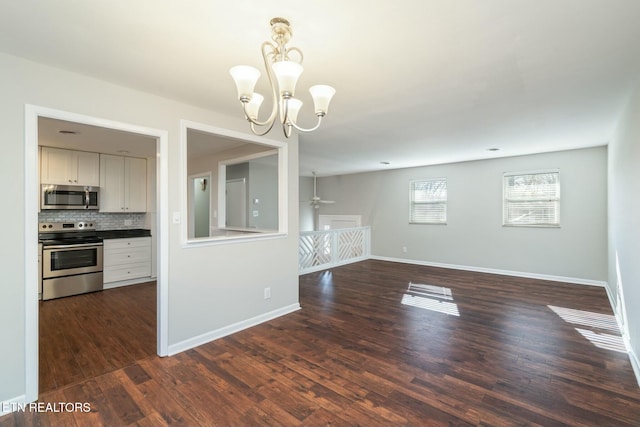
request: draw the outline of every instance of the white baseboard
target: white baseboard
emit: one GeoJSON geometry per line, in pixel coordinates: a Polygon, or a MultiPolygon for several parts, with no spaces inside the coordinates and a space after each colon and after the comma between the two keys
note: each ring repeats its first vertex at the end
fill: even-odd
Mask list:
{"type": "Polygon", "coordinates": [[[218,339],[257,325],[274,319],[301,309],[300,303],[295,303],[255,317],[232,324],[216,330],[205,333],[200,335],[168,346],[168,355],[171,356],[176,354],[218,339]]]}
{"type": "Polygon", "coordinates": [[[371,256],[370,259],[394,262],[443,268],[493,274],[510,276],[560,282],[585,285],[591,286],[606,287],[606,282],[587,279],[562,276],[549,275],[536,273],[522,272],[489,268],[432,262],[417,260],[376,256],[371,256]]]}
{"type": "Polygon", "coordinates": [[[617,305],[610,290],[609,286],[604,286],[613,312],[622,335],[623,341],[629,357],[632,368],[639,386],[640,388],[640,359],[634,350],[629,339],[629,334],[625,324],[620,317],[623,315],[616,310],[617,305]]]}
{"type": "Polygon", "coordinates": [[[146,283],[157,280],[149,276],[149,277],[138,278],[119,281],[115,282],[105,283],[103,285],[103,290],[113,289],[115,288],[127,286],[137,284],[146,283]]]}
{"type": "Polygon", "coordinates": [[[26,395],[22,395],[5,401],[0,401],[0,416],[6,415],[15,412],[23,405],[27,404],[26,395]]]}
{"type": "Polygon", "coordinates": [[[626,348],[630,353],[631,349],[627,339],[628,335],[627,332],[626,327],[622,319],[622,314],[617,311],[617,305],[615,300],[612,294],[609,286],[607,285],[605,289],[609,302],[618,326],[624,340],[626,348]]]}
{"type": "Polygon", "coordinates": [[[634,350],[628,338],[628,334],[624,333],[623,338],[624,342],[634,374],[639,387],[640,387],[640,359],[634,350]]]}

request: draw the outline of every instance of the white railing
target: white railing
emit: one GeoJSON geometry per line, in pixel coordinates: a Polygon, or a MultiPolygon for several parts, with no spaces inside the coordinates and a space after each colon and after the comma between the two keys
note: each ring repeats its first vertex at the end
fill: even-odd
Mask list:
{"type": "Polygon", "coordinates": [[[332,267],[368,259],[370,255],[370,227],[357,227],[322,231],[315,231],[301,232],[299,238],[299,275],[322,270],[332,267]]]}

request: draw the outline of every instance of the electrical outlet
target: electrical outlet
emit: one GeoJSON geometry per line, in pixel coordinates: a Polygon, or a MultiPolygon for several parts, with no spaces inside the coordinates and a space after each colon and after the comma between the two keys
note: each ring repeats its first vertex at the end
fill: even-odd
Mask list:
{"type": "Polygon", "coordinates": [[[268,288],[264,288],[264,299],[270,299],[271,297],[271,291],[270,287],[266,287],[268,288]]]}
{"type": "Polygon", "coordinates": [[[405,246],[402,247],[402,252],[405,253],[407,253],[407,247],[405,246]]]}
{"type": "Polygon", "coordinates": [[[131,219],[128,219],[124,220],[124,226],[132,226],[133,222],[131,219]]]}

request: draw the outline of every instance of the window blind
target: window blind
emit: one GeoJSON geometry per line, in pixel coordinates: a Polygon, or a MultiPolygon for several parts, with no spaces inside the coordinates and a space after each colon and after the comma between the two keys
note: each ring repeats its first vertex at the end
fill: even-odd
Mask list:
{"type": "Polygon", "coordinates": [[[447,185],[446,178],[437,178],[439,179],[419,180],[410,181],[410,223],[433,224],[445,224],[447,220],[447,185]]]}
{"type": "Polygon", "coordinates": [[[503,181],[503,224],[518,226],[560,226],[560,179],[558,170],[532,173],[504,174],[503,181]]]}

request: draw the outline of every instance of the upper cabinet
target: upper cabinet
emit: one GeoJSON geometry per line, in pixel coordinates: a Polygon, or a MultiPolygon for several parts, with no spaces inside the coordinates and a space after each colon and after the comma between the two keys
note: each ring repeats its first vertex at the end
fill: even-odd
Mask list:
{"type": "Polygon", "coordinates": [[[44,184],[96,186],[100,186],[99,162],[99,154],[95,153],[62,149],[47,147],[42,147],[41,154],[41,162],[40,181],[44,184]]]}
{"type": "Polygon", "coordinates": [[[41,184],[74,185],[100,187],[99,204],[101,212],[130,212],[137,213],[146,212],[147,188],[147,178],[146,159],[103,154],[47,147],[41,147],[41,161],[40,180],[41,184]]]}
{"type": "Polygon", "coordinates": [[[100,185],[100,212],[146,212],[147,182],[146,159],[111,155],[104,154],[100,154],[100,177],[99,181],[100,185]]]}

